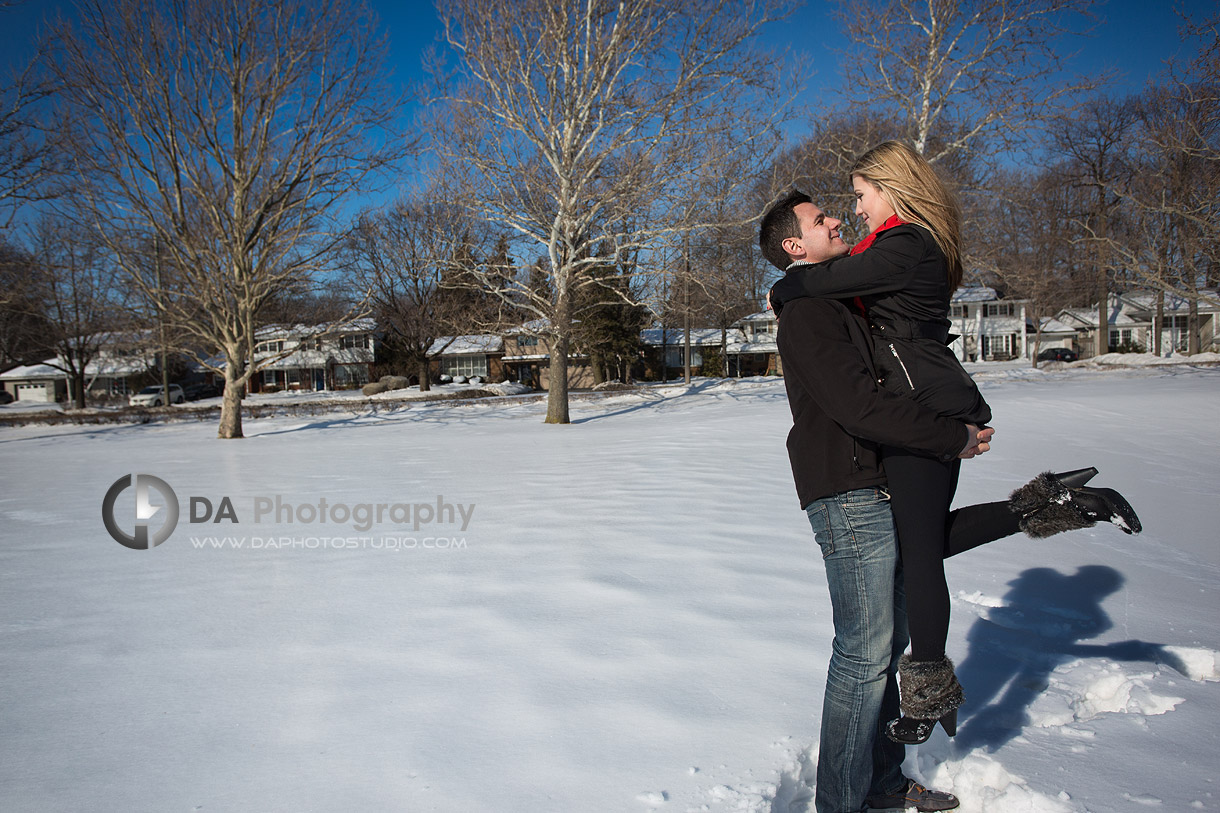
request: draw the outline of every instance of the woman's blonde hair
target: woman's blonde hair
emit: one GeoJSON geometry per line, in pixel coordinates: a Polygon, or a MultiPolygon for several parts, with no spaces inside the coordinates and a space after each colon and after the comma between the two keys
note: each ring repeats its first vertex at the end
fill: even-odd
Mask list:
{"type": "Polygon", "coordinates": [[[960,250],[961,212],[957,199],[944,184],[929,163],[911,147],[899,141],[886,141],[871,148],[857,159],[850,172],[850,176],[859,176],[875,186],[901,219],[924,227],[930,232],[947,259],[950,290],[959,287],[963,273],[960,250]]]}

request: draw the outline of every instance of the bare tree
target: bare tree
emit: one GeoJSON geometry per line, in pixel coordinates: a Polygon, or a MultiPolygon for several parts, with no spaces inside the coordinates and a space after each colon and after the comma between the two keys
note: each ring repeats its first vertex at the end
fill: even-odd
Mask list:
{"type": "Polygon", "coordinates": [[[1110,237],[1116,228],[1115,219],[1123,215],[1117,190],[1127,183],[1131,170],[1129,138],[1135,122],[1135,108],[1131,100],[1106,97],[1092,97],[1060,120],[1052,128],[1053,152],[1063,158],[1061,182],[1073,185],[1086,193],[1073,219],[1083,241],[1089,244],[1092,251],[1091,264],[1098,321],[1095,354],[1105,354],[1109,347],[1108,318],[1110,283],[1117,260],[1110,237]]]}
{"type": "Polygon", "coordinates": [[[840,16],[852,45],[844,56],[852,64],[850,98],[892,114],[904,124],[901,135],[933,164],[957,153],[977,153],[1006,146],[1054,108],[1055,101],[1094,86],[1095,81],[1064,79],[1060,49],[1063,39],[1080,32],[1089,20],[1093,0],[839,0],[840,16]]]}
{"type": "Polygon", "coordinates": [[[1010,296],[1027,300],[1026,315],[1035,325],[1032,364],[1037,367],[1042,338],[1043,320],[1058,313],[1065,307],[1089,301],[1092,285],[1083,285],[1078,269],[1090,261],[1089,249],[1069,227],[1080,208],[1081,190],[1063,182],[1063,170],[1053,165],[1037,173],[1003,169],[992,179],[991,194],[985,198],[986,209],[976,210],[977,226],[988,234],[974,258],[983,280],[1010,296]]]}
{"type": "Polygon", "coordinates": [[[692,0],[520,0],[510,3],[487,0],[444,0],[440,8],[448,43],[461,57],[457,75],[440,95],[436,117],[436,148],[443,165],[480,215],[517,235],[527,256],[542,250],[551,284],[502,293],[546,325],[551,350],[547,423],[569,422],[567,364],[572,331],[574,295],[579,288],[597,284],[589,268],[654,245],[663,234],[692,225],[705,200],[690,200],[690,179],[727,157],[723,149],[707,150],[709,143],[733,146],[727,155],[741,183],[758,175],[776,140],[776,125],[786,112],[773,53],[747,47],[764,23],[784,15],[788,0],[692,0]]]}
{"type": "MultiPolygon", "coordinates": [[[[0,235],[12,226],[13,218],[23,204],[44,198],[47,193],[45,181],[51,167],[53,152],[37,116],[37,109],[52,92],[52,84],[41,73],[38,57],[17,69],[8,81],[0,85],[0,235]]],[[[0,4],[1,13],[10,4],[0,4]]],[[[0,290],[0,302],[7,293],[0,290]]],[[[0,14],[0,23],[4,23],[4,16],[0,14]]]]}
{"type": "Polygon", "coordinates": [[[1164,294],[1179,296],[1188,301],[1188,353],[1200,351],[1198,305],[1200,301],[1218,302],[1214,287],[1220,270],[1220,37],[1217,32],[1220,18],[1202,23],[1187,23],[1183,34],[1199,36],[1203,41],[1198,55],[1182,69],[1175,68],[1167,81],[1150,87],[1132,103],[1134,120],[1131,139],[1131,171],[1109,183],[1107,189],[1118,201],[1128,223],[1124,234],[1103,234],[1107,250],[1124,264],[1139,282],[1157,293],[1157,311],[1154,327],[1154,352],[1160,353],[1164,294]]]}
{"type": "Polygon", "coordinates": [[[53,352],[50,342],[52,332],[42,308],[33,258],[24,250],[8,245],[0,245],[0,298],[0,370],[6,370],[15,365],[43,360],[53,352]]]}
{"type": "Polygon", "coordinates": [[[242,437],[240,402],[247,381],[257,370],[252,351],[264,308],[278,293],[310,279],[324,267],[343,237],[336,205],[366,188],[377,171],[391,166],[406,148],[387,128],[396,113],[396,97],[384,83],[385,45],[368,10],[350,0],[166,0],[82,0],[78,28],[60,30],[54,67],[62,88],[66,132],[78,134],[70,143],[71,160],[80,180],[72,201],[85,221],[95,226],[141,293],[188,338],[197,360],[225,376],[225,392],[218,433],[221,438],[242,437]],[[151,273],[146,253],[153,244],[164,258],[151,273]]]}
{"type": "Polygon", "coordinates": [[[417,373],[421,392],[430,389],[429,355],[437,341],[448,334],[450,340],[468,326],[475,326],[485,314],[477,306],[480,292],[456,280],[470,273],[468,265],[476,261],[469,249],[470,236],[465,213],[432,194],[424,193],[401,200],[383,212],[367,212],[361,215],[349,239],[346,253],[352,278],[362,290],[367,291],[369,304],[386,334],[385,341],[417,373]]]}
{"type": "Polygon", "coordinates": [[[137,344],[132,331],[135,327],[126,317],[119,271],[100,249],[100,241],[93,231],[45,216],[33,230],[31,241],[33,248],[30,267],[33,297],[28,301],[46,321],[48,340],[56,357],[46,363],[68,375],[69,395],[77,409],[86,408],[90,369],[107,346],[131,349],[137,344]]]}

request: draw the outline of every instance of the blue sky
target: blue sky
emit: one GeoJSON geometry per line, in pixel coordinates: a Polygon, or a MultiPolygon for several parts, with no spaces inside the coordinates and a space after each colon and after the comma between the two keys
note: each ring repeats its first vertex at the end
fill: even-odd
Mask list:
{"type": "MultiPolygon", "coordinates": [[[[1103,20],[1092,39],[1082,40],[1076,66],[1087,73],[1111,69],[1122,72],[1118,90],[1136,90],[1163,70],[1165,60],[1179,52],[1178,19],[1172,8],[1182,8],[1193,18],[1202,19],[1220,12],[1219,0],[1110,0],[1098,7],[1103,20]]],[[[807,92],[810,102],[819,98],[822,89],[840,84],[843,71],[832,50],[840,33],[830,15],[831,3],[826,0],[810,0],[785,23],[774,26],[771,36],[801,54],[803,62],[814,70],[807,92]]],[[[420,74],[420,59],[424,48],[436,41],[439,30],[433,3],[416,0],[370,0],[388,31],[396,75],[411,80],[420,74]]],[[[0,36],[6,60],[18,60],[30,54],[30,44],[40,20],[60,9],[71,10],[72,3],[59,0],[25,0],[20,5],[0,13],[0,36]]]]}

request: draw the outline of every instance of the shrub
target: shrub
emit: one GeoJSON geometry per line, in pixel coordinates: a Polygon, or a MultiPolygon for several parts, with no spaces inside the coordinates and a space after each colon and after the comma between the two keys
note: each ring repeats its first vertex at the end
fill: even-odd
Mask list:
{"type": "Polygon", "coordinates": [[[385,385],[387,390],[393,390],[404,389],[410,386],[409,378],[404,376],[392,375],[385,375],[380,378],[378,383],[385,385]]]}
{"type": "Polygon", "coordinates": [[[384,383],[380,381],[364,385],[361,389],[362,395],[369,396],[385,392],[391,389],[384,383]]]}

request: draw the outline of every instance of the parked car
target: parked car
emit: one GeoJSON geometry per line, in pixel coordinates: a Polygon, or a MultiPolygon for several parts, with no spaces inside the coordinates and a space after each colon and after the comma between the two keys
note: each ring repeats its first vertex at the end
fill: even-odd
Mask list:
{"type": "Polygon", "coordinates": [[[183,389],[186,400],[190,401],[194,401],[206,398],[217,397],[222,394],[222,389],[213,384],[201,382],[186,385],[183,389]]]}
{"type": "Polygon", "coordinates": [[[1078,354],[1074,351],[1068,348],[1049,348],[1038,353],[1038,361],[1056,361],[1073,362],[1078,359],[1078,354]]]}
{"type": "MultiPolygon", "coordinates": [[[[132,406],[160,406],[166,403],[161,385],[152,385],[146,387],[130,397],[128,402],[132,406]]],[[[185,400],[185,395],[181,386],[172,383],[169,387],[169,402],[182,404],[185,400]]]]}

